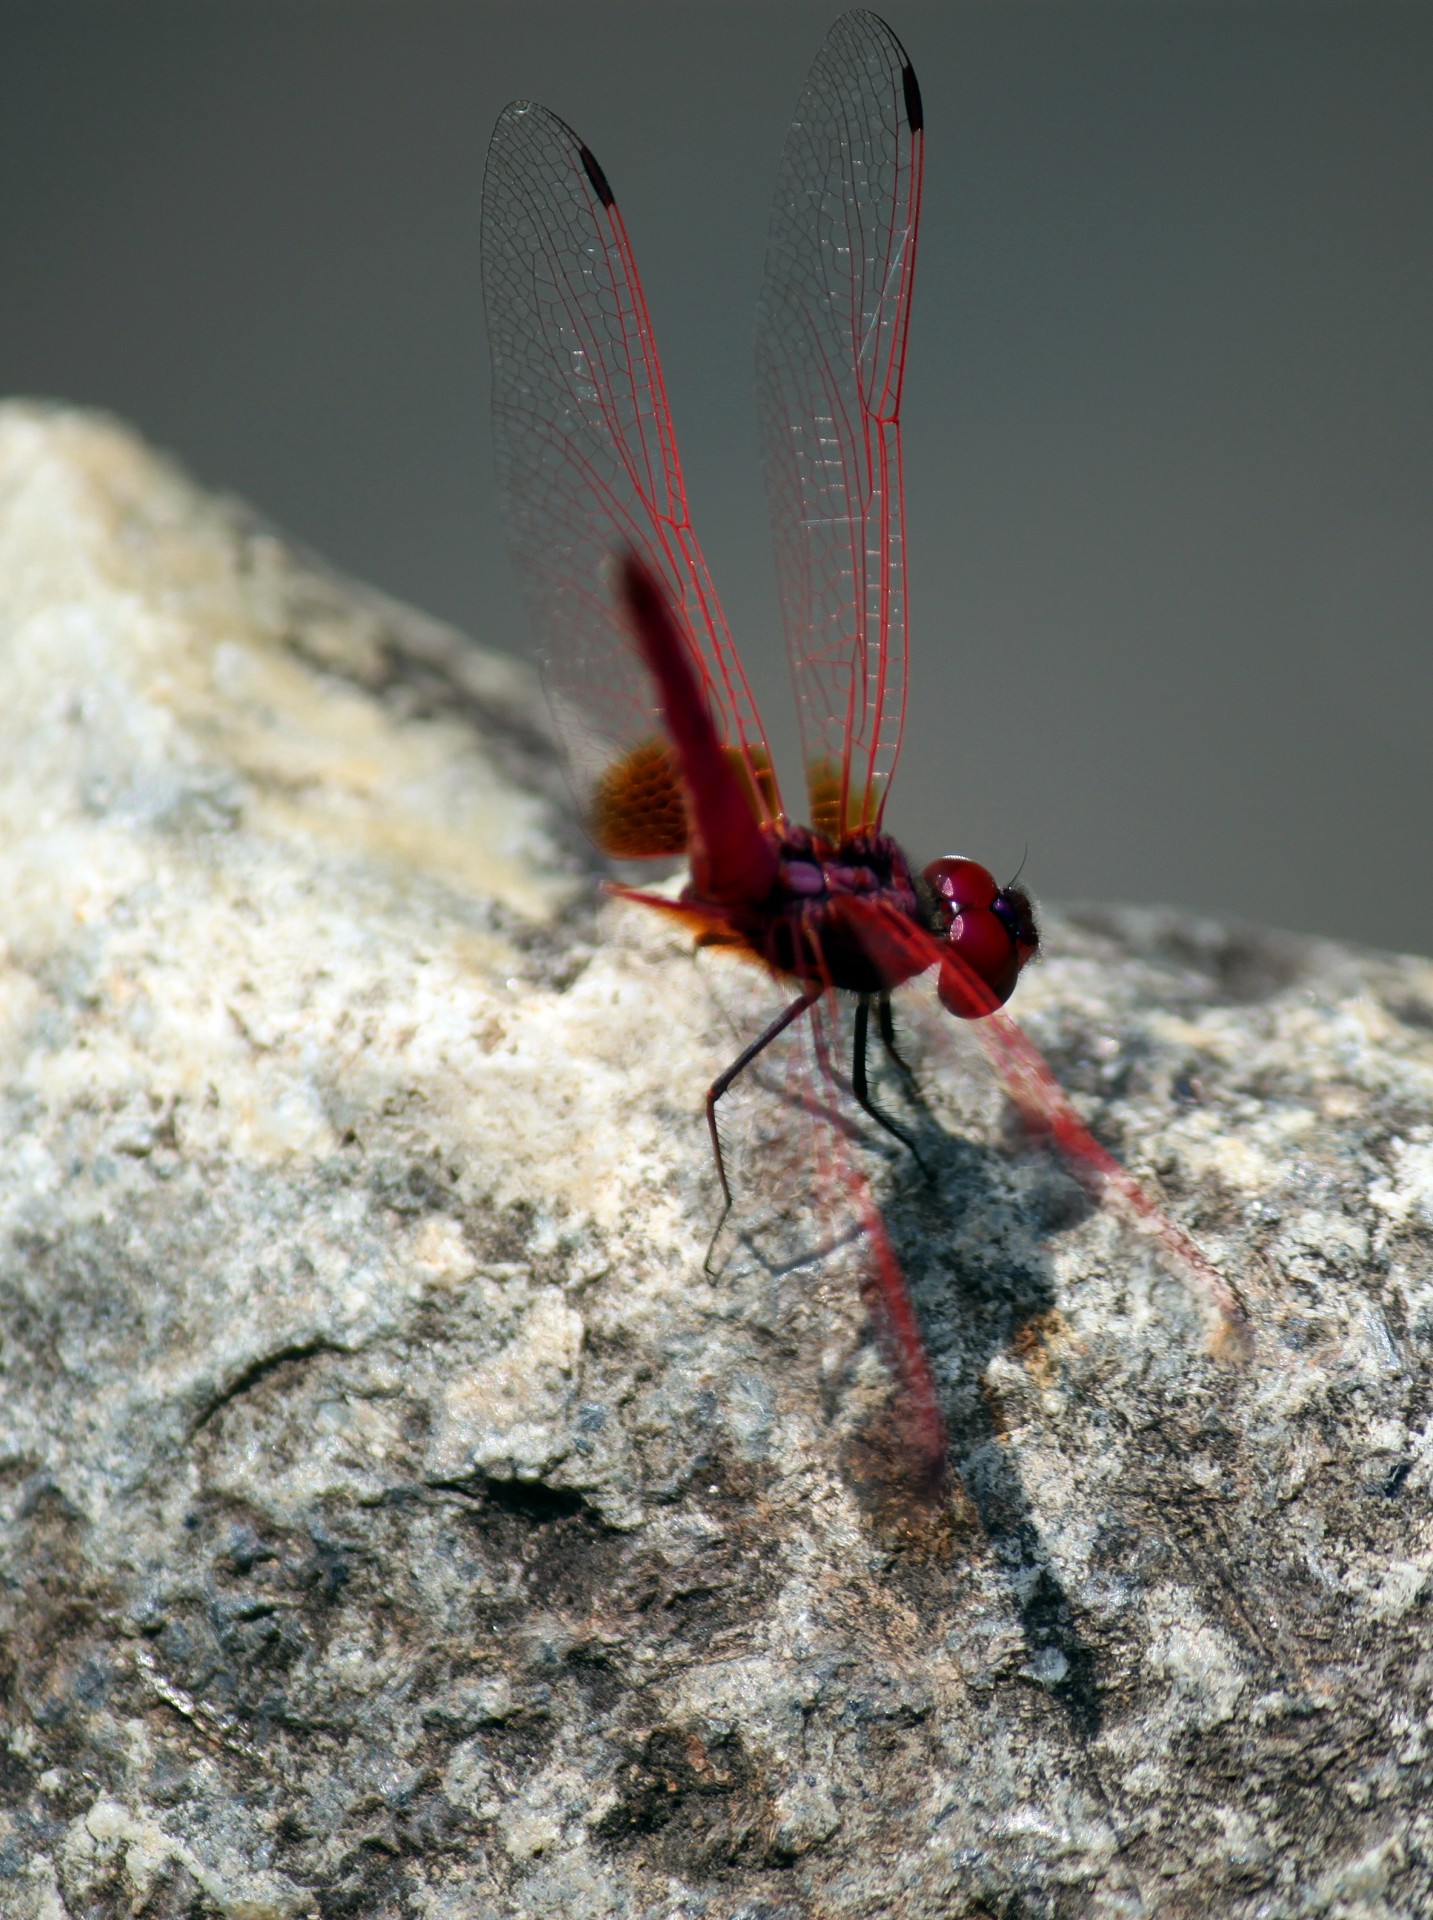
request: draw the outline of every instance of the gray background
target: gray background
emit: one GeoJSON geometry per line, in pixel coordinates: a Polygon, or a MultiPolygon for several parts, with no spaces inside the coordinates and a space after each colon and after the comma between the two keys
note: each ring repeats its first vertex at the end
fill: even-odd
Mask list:
{"type": "MultiPolygon", "coordinates": [[[[891,818],[916,855],[971,851],[1007,875],[1023,857],[1036,896],[1164,901],[1396,947],[1433,952],[1429,715],[1433,699],[1433,9],[1424,4],[889,2],[924,86],[928,120],[926,217],[907,396],[914,665],[911,728],[891,818]]],[[[833,4],[494,4],[0,0],[0,388],[109,406],[341,564],[511,650],[527,642],[489,471],[476,223],[483,151],[496,112],[514,94],[541,98],[576,125],[611,175],[633,233],[661,343],[699,531],[777,737],[791,739],[752,418],[750,329],[775,156],[833,4]]]]}

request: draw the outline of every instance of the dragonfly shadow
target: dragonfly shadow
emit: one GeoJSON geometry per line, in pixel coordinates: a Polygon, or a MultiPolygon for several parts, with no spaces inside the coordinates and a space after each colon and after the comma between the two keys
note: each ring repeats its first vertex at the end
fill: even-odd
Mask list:
{"type": "MultiPolygon", "coordinates": [[[[756,1067],[746,1083],[773,1113],[799,1118],[790,1167],[805,1170],[813,1122],[843,1158],[856,1151],[867,1168],[883,1158],[890,1178],[879,1178],[881,1219],[909,1285],[939,1380],[949,1440],[950,1480],[933,1501],[928,1488],[914,1484],[896,1405],[866,1414],[842,1450],[847,1479],[873,1525],[900,1551],[947,1560],[958,1533],[980,1532],[998,1569],[1025,1644],[1024,1673],[1055,1700],[1078,1738],[1093,1740],[1103,1723],[1097,1662],[1041,1531],[990,1371],[996,1356],[1013,1354],[1036,1376],[1050,1361],[1047,1337],[1059,1324],[1057,1293],[1046,1242],[1049,1232],[1085,1216],[1093,1204],[1084,1190],[1051,1159],[1046,1173],[1013,1181],[1008,1156],[947,1131],[935,1115],[884,1075],[879,1098],[913,1137],[916,1154],[848,1105],[849,1084],[840,1073],[792,1082],[756,1067]]],[[[864,1231],[854,1217],[837,1223],[811,1199],[804,1173],[794,1172],[784,1187],[772,1172],[779,1159],[780,1129],[759,1139],[764,1179],[749,1184],[743,1168],[732,1243],[774,1283],[858,1248],[864,1231]],[[752,1184],[765,1192],[764,1219],[750,1212],[752,1184]]],[[[880,1303],[872,1296],[872,1332],[880,1339],[880,1303]]]]}
{"type": "Polygon", "coordinates": [[[926,1183],[915,1173],[899,1184],[884,1209],[887,1228],[910,1283],[944,1391],[952,1476],[967,1499],[1006,1587],[1025,1645],[1024,1671],[1058,1703],[1073,1732],[1085,1742],[1098,1736],[1103,1717],[1097,1659],[1043,1536],[1038,1514],[1022,1478],[1019,1448],[1009,1443],[1010,1422],[989,1373],[996,1356],[1014,1355],[1032,1376],[1051,1366],[1049,1335],[1060,1326],[1055,1282],[1045,1237],[1052,1226],[1070,1224],[1093,1204],[1076,1183],[1052,1164],[1047,1177],[1037,1182],[1034,1218],[1014,1200],[1009,1162],[1000,1154],[948,1134],[928,1115],[921,1120],[917,1144],[932,1177],[926,1183]]]}

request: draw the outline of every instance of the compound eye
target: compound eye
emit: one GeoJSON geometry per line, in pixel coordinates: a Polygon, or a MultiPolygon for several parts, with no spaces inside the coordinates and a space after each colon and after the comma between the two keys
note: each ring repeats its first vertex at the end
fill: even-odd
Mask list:
{"type": "Polygon", "coordinates": [[[999,1005],[1011,995],[1021,970],[1038,949],[1039,940],[1030,899],[1019,886],[1000,888],[988,868],[963,856],[946,856],[927,865],[923,877],[931,907],[933,929],[963,964],[963,970],[948,970],[939,992],[945,1005],[960,1017],[971,1018],[990,1010],[988,1003],[976,1005],[969,986],[961,985],[972,973],[999,1005]]]}
{"type": "Polygon", "coordinates": [[[930,863],[924,870],[923,879],[953,915],[971,908],[989,909],[995,901],[999,890],[995,877],[980,863],[962,856],[944,856],[930,863]]]}
{"type": "Polygon", "coordinates": [[[946,933],[946,942],[989,989],[1002,1005],[1013,990],[1020,966],[1010,931],[996,912],[983,907],[965,909],[954,916],[946,933]]]}

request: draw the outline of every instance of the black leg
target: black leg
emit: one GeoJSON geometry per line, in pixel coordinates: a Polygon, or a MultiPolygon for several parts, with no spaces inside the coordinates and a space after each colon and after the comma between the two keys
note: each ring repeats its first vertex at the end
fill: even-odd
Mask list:
{"type": "Polygon", "coordinates": [[[814,983],[804,988],[800,995],[762,1032],[712,1084],[706,1096],[707,1122],[723,1198],[723,1207],[710,1241],[703,1269],[709,1272],[712,1255],[733,1203],[731,1191],[727,1177],[716,1117],[716,1104],[745,1069],[762,1052],[793,1022],[812,1007],[825,991],[824,985],[814,983]]]}
{"type": "Polygon", "coordinates": [[[888,1055],[895,1063],[913,1094],[919,1099],[919,1086],[916,1075],[897,1047],[891,1007],[891,999],[889,993],[882,993],[877,999],[879,1034],[888,1055]]]}
{"type": "MultiPolygon", "coordinates": [[[[852,1082],[855,1098],[864,1111],[911,1152],[926,1179],[930,1179],[929,1170],[910,1134],[873,1103],[868,1092],[867,1063],[869,996],[863,994],[858,1001],[855,1018],[852,1082]]],[[[878,1016],[882,1039],[891,1051],[886,1031],[890,1021],[888,995],[879,997],[878,1016]]]]}

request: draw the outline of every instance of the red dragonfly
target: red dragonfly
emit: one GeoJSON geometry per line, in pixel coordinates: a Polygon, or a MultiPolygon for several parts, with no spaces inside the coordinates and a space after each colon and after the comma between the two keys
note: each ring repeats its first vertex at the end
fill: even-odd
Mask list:
{"type": "MultiPolygon", "coordinates": [[[[1000,1009],[1040,944],[1029,897],[968,857],[946,856],[917,872],[881,823],[902,740],[906,698],[906,589],[900,415],[921,196],[924,115],[914,72],[895,33],[871,12],[838,18],[811,70],[780,161],[757,329],[759,399],[784,626],[801,722],[811,825],[796,825],[784,809],[764,729],[691,525],[660,364],[627,230],[603,170],[572,129],[541,105],[514,101],[497,121],[486,166],[482,226],[497,462],[513,550],[531,605],[559,735],[592,839],[618,861],[687,856],[691,878],[678,899],[624,887],[615,891],[689,925],[699,942],[733,948],[795,984],[794,998],[707,1091],[706,1111],[726,1215],[732,1201],[717,1124],[717,1104],[739,1074],[794,1021],[812,1018],[821,1068],[835,1081],[828,1011],[836,993],[856,996],[851,1092],[873,1119],[913,1144],[870,1098],[866,1061],[870,1010],[892,1054],[891,991],[932,970],[944,1009],[974,1023],[1003,1086],[1033,1127],[1052,1136],[1081,1178],[1159,1240],[1236,1340],[1246,1325],[1236,1296],[1194,1245],[1088,1132],[1038,1053],[1000,1009]]],[[[865,1181],[844,1166],[917,1469],[938,1481],[947,1446],[938,1392],[906,1285],[865,1181]]]]}

